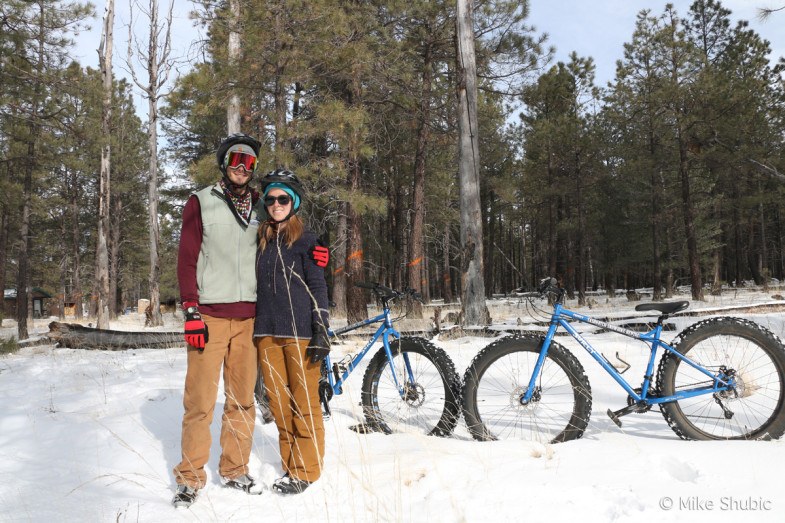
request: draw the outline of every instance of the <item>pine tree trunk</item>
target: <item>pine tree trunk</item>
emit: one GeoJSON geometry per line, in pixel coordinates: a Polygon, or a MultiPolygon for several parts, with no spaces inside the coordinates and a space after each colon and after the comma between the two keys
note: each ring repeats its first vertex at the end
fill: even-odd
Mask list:
{"type": "Polygon", "coordinates": [[[450,226],[447,222],[444,227],[443,248],[443,261],[442,290],[443,299],[445,304],[454,302],[454,299],[452,290],[450,249],[451,243],[450,226]]]}
{"type": "MultiPolygon", "coordinates": [[[[57,294],[57,313],[58,319],[63,320],[65,316],[65,304],[68,266],[68,257],[66,245],[64,245],[61,254],[61,260],[59,264],[59,276],[58,285],[59,291],[57,294]]],[[[63,207],[60,216],[60,237],[64,240],[68,238],[68,219],[67,217],[68,211],[67,207],[63,207]]],[[[68,180],[70,175],[66,169],[64,177],[64,182],[66,189],[66,193],[68,190],[68,180]]]]}
{"type": "MultiPolygon", "coordinates": [[[[409,242],[408,281],[408,287],[420,292],[425,300],[427,296],[427,283],[424,270],[425,260],[424,252],[425,190],[425,177],[430,125],[430,104],[432,80],[432,53],[431,46],[426,42],[423,52],[422,73],[422,87],[417,117],[418,122],[414,168],[413,201],[413,220],[409,242]]],[[[423,318],[422,304],[416,300],[411,303],[409,315],[412,318],[423,318]]]]}
{"type": "Polygon", "coordinates": [[[494,262],[493,249],[493,243],[497,234],[497,210],[495,209],[493,192],[483,195],[481,190],[481,199],[480,208],[491,209],[484,221],[484,227],[482,232],[483,242],[483,254],[484,252],[483,264],[484,272],[483,279],[486,285],[486,297],[491,297],[497,288],[496,274],[494,262]]]}
{"type": "Polygon", "coordinates": [[[747,239],[746,251],[747,255],[747,264],[755,285],[763,285],[763,278],[760,270],[759,255],[755,239],[755,221],[752,216],[748,218],[746,235],[747,239]]]}
{"type": "Polygon", "coordinates": [[[693,300],[703,301],[702,277],[700,264],[700,260],[697,243],[697,234],[695,228],[694,208],[691,197],[691,188],[690,184],[686,142],[683,136],[680,128],[678,134],[679,158],[679,173],[681,181],[681,190],[683,215],[688,252],[688,259],[693,300]]]}
{"type": "Polygon", "coordinates": [[[71,239],[72,243],[73,283],[70,296],[74,301],[75,313],[75,318],[80,321],[84,316],[82,287],[81,280],[81,263],[80,248],[81,230],[79,224],[79,192],[78,175],[75,169],[72,175],[70,191],[70,207],[72,218],[72,234],[71,239]]]}
{"type": "MultiPolygon", "coordinates": [[[[28,145],[28,162],[25,167],[22,198],[23,200],[18,255],[16,311],[17,329],[17,340],[28,340],[29,295],[31,291],[29,268],[31,203],[32,195],[32,182],[33,160],[35,156],[35,145],[31,141],[28,145]]],[[[33,124],[31,124],[32,137],[34,135],[33,124]]]]}
{"type": "MultiPolygon", "coordinates": [[[[367,318],[367,312],[365,290],[355,286],[356,282],[364,281],[363,258],[363,250],[360,215],[356,212],[351,204],[347,203],[347,253],[345,265],[347,276],[347,319],[350,324],[367,318]]],[[[349,186],[352,193],[359,191],[360,171],[359,162],[355,160],[350,162],[349,175],[349,186]]]]}
{"type": "MultiPolygon", "coordinates": [[[[16,312],[18,340],[24,340],[29,337],[28,322],[32,312],[31,305],[32,301],[29,262],[31,250],[31,219],[33,191],[33,172],[35,167],[36,153],[36,146],[41,128],[38,122],[40,100],[42,96],[42,79],[38,76],[35,81],[33,98],[30,110],[30,119],[28,125],[29,134],[27,138],[27,156],[24,166],[24,174],[22,198],[22,213],[20,229],[17,276],[17,295],[16,312]]],[[[39,74],[43,74],[45,67],[44,61],[46,33],[44,10],[46,6],[39,4],[39,19],[38,32],[36,40],[37,48],[37,70],[39,74]]]]}
{"type": "Polygon", "coordinates": [[[331,316],[343,318],[347,317],[347,285],[346,270],[347,242],[347,204],[344,202],[340,204],[340,209],[338,215],[338,221],[336,229],[338,233],[335,243],[336,246],[331,256],[337,261],[333,264],[333,286],[332,299],[335,304],[331,316]]]}
{"type": "MultiPolygon", "coordinates": [[[[7,206],[4,203],[0,203],[0,291],[4,291],[6,287],[6,266],[8,249],[9,227],[9,214],[7,206]]],[[[5,313],[4,304],[0,305],[0,323],[5,313]]]]}
{"type": "Polygon", "coordinates": [[[398,207],[397,200],[397,177],[393,175],[388,177],[388,182],[386,187],[387,213],[387,219],[381,221],[381,230],[383,237],[388,238],[390,243],[390,249],[389,256],[390,260],[388,276],[391,288],[400,288],[401,284],[401,272],[399,268],[401,260],[399,258],[401,251],[398,241],[397,220],[398,216],[397,211],[398,207]]]}
{"type": "Polygon", "coordinates": [[[404,269],[406,260],[408,260],[408,248],[405,240],[407,208],[405,190],[402,183],[396,183],[394,196],[395,200],[395,207],[393,208],[394,226],[392,237],[394,238],[395,251],[397,259],[395,261],[395,274],[393,282],[395,288],[399,289],[404,286],[406,275],[404,269]]]}
{"type": "MultiPolygon", "coordinates": [[[[651,222],[652,238],[653,276],[653,301],[662,301],[662,273],[660,249],[660,235],[662,216],[662,205],[661,200],[664,187],[661,181],[661,173],[652,168],[651,177],[651,192],[652,218],[651,222]]],[[[650,153],[653,159],[655,152],[655,145],[653,133],[650,133],[649,142],[650,153]]]]}
{"type": "Polygon", "coordinates": [[[665,245],[664,258],[667,262],[667,266],[665,282],[665,299],[670,299],[673,295],[675,282],[675,278],[673,266],[674,265],[673,261],[674,251],[672,234],[671,233],[672,227],[666,225],[665,232],[665,245]]]}
{"type": "Polygon", "coordinates": [[[121,228],[123,216],[123,199],[115,196],[112,200],[112,212],[110,218],[110,254],[109,258],[110,270],[110,290],[109,294],[110,312],[110,318],[114,319],[121,308],[118,293],[118,284],[120,280],[119,270],[120,264],[120,248],[121,228]]]}
{"type": "Polygon", "coordinates": [[[586,242],[588,233],[586,229],[586,213],[583,192],[582,174],[579,170],[576,180],[577,185],[576,190],[578,220],[577,243],[576,248],[577,254],[576,259],[577,263],[576,270],[576,286],[578,297],[578,304],[582,306],[586,305],[586,291],[585,287],[586,281],[586,242]]]}

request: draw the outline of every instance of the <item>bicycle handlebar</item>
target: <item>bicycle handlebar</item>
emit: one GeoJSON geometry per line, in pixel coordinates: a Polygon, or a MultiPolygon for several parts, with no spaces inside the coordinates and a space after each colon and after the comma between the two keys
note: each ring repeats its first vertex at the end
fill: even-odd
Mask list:
{"type": "Polygon", "coordinates": [[[559,302],[564,294],[565,290],[558,285],[558,281],[552,277],[546,277],[541,280],[537,290],[542,296],[553,297],[553,302],[559,302]]]}
{"type": "Polygon", "coordinates": [[[386,299],[391,299],[403,297],[410,297],[419,301],[423,301],[421,295],[416,291],[414,289],[406,288],[402,291],[397,291],[395,290],[375,282],[354,282],[356,287],[369,289],[376,294],[379,298],[386,299]]]}

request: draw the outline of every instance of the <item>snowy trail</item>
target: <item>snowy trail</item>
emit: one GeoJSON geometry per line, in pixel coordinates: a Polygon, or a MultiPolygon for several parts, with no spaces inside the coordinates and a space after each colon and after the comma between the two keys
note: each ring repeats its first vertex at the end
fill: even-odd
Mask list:
{"type": "MultiPolygon", "coordinates": [[[[220,396],[212,429],[214,441],[208,471],[208,484],[192,508],[175,510],[170,504],[174,483],[170,470],[179,460],[185,354],[182,349],[107,352],[35,347],[0,359],[0,521],[521,521],[563,521],[581,516],[591,521],[703,521],[728,516],[737,521],[784,521],[785,499],[778,475],[785,469],[785,442],[686,442],[678,439],[657,411],[625,417],[621,430],[603,413],[624,405],[622,390],[571,341],[564,340],[586,367],[595,398],[589,429],[581,440],[555,445],[513,442],[479,443],[471,440],[462,422],[451,439],[406,434],[362,436],[346,428],[360,420],[359,389],[364,368],[357,369],[344,394],[333,399],[333,417],[328,421],[325,471],[321,480],[300,496],[284,498],[268,492],[256,497],[221,488],[217,475],[219,418],[223,404],[220,396]]],[[[257,423],[250,473],[267,485],[280,474],[275,426],[257,423]]],[[[591,337],[610,356],[617,351],[634,366],[625,376],[639,376],[646,357],[639,344],[604,334],[591,337]]],[[[464,338],[435,342],[447,350],[460,374],[490,338],[464,338]]],[[[785,325],[780,314],[749,316],[782,336],[785,325]]],[[[352,343],[335,347],[337,352],[354,349],[352,343]]],[[[678,319],[677,330],[696,320],[678,319]]]]}

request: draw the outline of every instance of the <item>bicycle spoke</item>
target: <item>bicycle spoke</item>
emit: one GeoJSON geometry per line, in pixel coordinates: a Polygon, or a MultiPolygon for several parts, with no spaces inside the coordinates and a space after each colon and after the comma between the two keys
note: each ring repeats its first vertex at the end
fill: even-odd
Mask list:
{"type": "Polygon", "coordinates": [[[538,358],[538,352],[519,350],[495,358],[478,380],[476,376],[467,379],[477,381],[474,404],[477,416],[482,420],[482,429],[477,428],[476,433],[481,431],[487,439],[516,439],[549,442],[560,436],[567,429],[576,428],[571,421],[574,415],[576,391],[568,375],[562,367],[550,358],[546,359],[536,383],[536,388],[529,403],[523,404],[522,399],[528,388],[532,372],[538,358]]]}
{"type": "MultiPolygon", "coordinates": [[[[682,351],[689,358],[711,372],[732,376],[736,386],[726,391],[687,398],[670,404],[663,404],[662,409],[669,423],[679,435],[697,439],[746,439],[752,437],[770,437],[769,428],[776,419],[780,419],[783,402],[782,347],[765,329],[750,322],[729,318],[717,318],[699,324],[683,336],[682,351]],[[694,334],[701,331],[706,334],[694,334]]],[[[685,362],[672,358],[665,367],[668,378],[663,386],[665,395],[713,385],[705,376],[685,362]]],[[[782,431],[779,421],[775,431],[782,431]]]]}

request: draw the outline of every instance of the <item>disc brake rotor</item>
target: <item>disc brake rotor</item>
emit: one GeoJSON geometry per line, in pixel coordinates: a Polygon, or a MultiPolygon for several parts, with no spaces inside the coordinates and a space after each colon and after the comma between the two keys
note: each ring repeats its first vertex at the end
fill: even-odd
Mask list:
{"type": "Polygon", "coordinates": [[[423,387],[418,383],[406,383],[404,386],[404,401],[411,407],[415,408],[420,407],[424,403],[425,397],[425,392],[423,387]]]}

